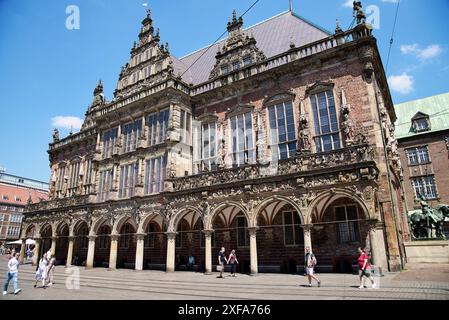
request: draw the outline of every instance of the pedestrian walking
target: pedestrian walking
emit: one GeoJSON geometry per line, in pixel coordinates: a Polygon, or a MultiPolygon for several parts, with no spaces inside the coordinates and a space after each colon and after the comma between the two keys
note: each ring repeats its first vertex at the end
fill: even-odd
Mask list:
{"type": "Polygon", "coordinates": [[[55,256],[52,256],[49,262],[47,269],[48,269],[47,276],[47,286],[49,286],[53,285],[55,265],[56,261],[55,256]]]}
{"type": "Polygon", "coordinates": [[[217,271],[221,272],[220,273],[220,275],[216,278],[223,278],[224,267],[227,262],[225,254],[225,249],[226,248],[222,247],[219,253],[218,258],[218,262],[217,271]]]}
{"type": "Polygon", "coordinates": [[[47,254],[44,254],[39,263],[35,276],[36,281],[34,287],[35,288],[37,287],[37,283],[40,281],[42,281],[42,288],[46,288],[45,283],[47,278],[47,274],[48,268],[47,270],[48,263],[47,254]]]}
{"type": "Polygon", "coordinates": [[[3,290],[3,295],[7,295],[8,291],[8,287],[11,280],[13,280],[14,295],[17,295],[21,290],[23,290],[18,287],[18,271],[20,254],[18,253],[17,253],[9,259],[8,264],[8,270],[7,277],[4,283],[3,290]]]}
{"type": "Polygon", "coordinates": [[[365,277],[369,278],[372,284],[372,289],[376,288],[376,285],[373,277],[371,273],[371,266],[369,262],[369,257],[365,250],[361,249],[363,248],[358,248],[359,256],[358,260],[359,270],[360,284],[359,289],[361,289],[365,288],[364,283],[364,277],[365,277]]]}
{"type": "Polygon", "coordinates": [[[233,249],[230,254],[228,260],[228,262],[231,266],[231,276],[234,277],[235,277],[236,268],[238,263],[239,263],[237,259],[235,250],[233,249]]]}
{"type": "Polygon", "coordinates": [[[321,281],[316,277],[314,269],[317,263],[317,260],[315,256],[312,252],[309,246],[305,248],[306,251],[304,263],[305,267],[305,272],[308,278],[308,282],[309,282],[308,286],[312,288],[312,279],[316,280],[319,288],[321,285],[321,281]]]}

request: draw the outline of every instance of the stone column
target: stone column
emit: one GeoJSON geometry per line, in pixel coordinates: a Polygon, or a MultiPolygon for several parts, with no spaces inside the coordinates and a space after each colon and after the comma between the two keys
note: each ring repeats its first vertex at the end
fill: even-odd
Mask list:
{"type": "Polygon", "coordinates": [[[146,234],[136,234],[137,241],[136,250],[135,266],[135,270],[141,271],[142,270],[143,270],[144,250],[144,241],[146,234]]]}
{"type": "Polygon", "coordinates": [[[24,263],[26,247],[26,238],[24,239],[22,239],[22,241],[20,253],[20,264],[23,264],[24,263]]]}
{"type": "Polygon", "coordinates": [[[51,255],[54,256],[55,256],[56,250],[56,245],[57,237],[52,237],[51,248],[50,247],[51,255]]]}
{"type": "Polygon", "coordinates": [[[304,245],[304,251],[306,247],[310,247],[311,252],[313,252],[312,247],[312,242],[311,237],[312,225],[310,224],[306,224],[308,225],[301,225],[302,229],[303,227],[304,245]]]}
{"type": "Polygon", "coordinates": [[[205,238],[205,274],[211,274],[212,272],[212,234],[215,230],[204,230],[205,238]]]}
{"type": "Polygon", "coordinates": [[[166,268],[166,272],[174,272],[175,270],[175,247],[176,232],[166,232],[167,238],[167,247],[166,268]]]}
{"type": "Polygon", "coordinates": [[[89,269],[93,268],[94,261],[95,245],[95,240],[97,236],[88,236],[89,241],[88,245],[88,249],[86,265],[86,269],[89,269]]]}
{"type": "Polygon", "coordinates": [[[36,266],[38,263],[40,258],[39,255],[40,247],[40,243],[41,239],[39,238],[35,238],[35,245],[33,257],[33,266],[36,266]]]}
{"type": "Polygon", "coordinates": [[[73,251],[74,243],[74,238],[73,236],[69,236],[68,239],[69,240],[68,247],[67,259],[66,263],[66,267],[70,267],[72,264],[73,251]]]}
{"type": "Polygon", "coordinates": [[[250,237],[250,267],[251,275],[257,275],[258,271],[257,248],[257,242],[256,235],[258,228],[256,227],[252,227],[248,229],[250,237]]]}
{"type": "Polygon", "coordinates": [[[369,232],[370,248],[371,253],[373,262],[374,265],[380,267],[382,271],[384,270],[388,270],[388,266],[383,229],[383,223],[378,223],[371,227],[369,232]]]}
{"type": "Polygon", "coordinates": [[[116,234],[114,234],[110,236],[111,240],[110,249],[109,268],[108,269],[109,271],[116,270],[117,255],[118,241],[120,235],[116,234]]]}

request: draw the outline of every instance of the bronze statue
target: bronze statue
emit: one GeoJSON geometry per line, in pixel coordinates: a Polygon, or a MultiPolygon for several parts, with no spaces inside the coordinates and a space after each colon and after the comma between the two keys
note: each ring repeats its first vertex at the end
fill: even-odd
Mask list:
{"type": "Polygon", "coordinates": [[[362,9],[362,6],[361,1],[354,1],[353,4],[353,16],[357,18],[357,24],[361,24],[366,22],[366,16],[362,9]]]}
{"type": "Polygon", "coordinates": [[[418,197],[420,201],[421,206],[421,210],[415,210],[408,215],[409,224],[411,233],[413,238],[440,238],[444,239],[446,238],[443,232],[443,223],[449,221],[449,205],[440,204],[434,208],[430,208],[428,204],[427,200],[423,195],[419,194],[418,197]]]}

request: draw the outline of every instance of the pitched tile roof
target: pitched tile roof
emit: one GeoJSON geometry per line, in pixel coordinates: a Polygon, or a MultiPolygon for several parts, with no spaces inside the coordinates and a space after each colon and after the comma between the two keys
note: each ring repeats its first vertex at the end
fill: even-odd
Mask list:
{"type": "MultiPolygon", "coordinates": [[[[253,35],[257,42],[257,47],[269,58],[289,50],[291,41],[298,47],[299,47],[327,37],[331,35],[331,33],[317,26],[303,18],[289,11],[287,11],[255,25],[243,31],[253,35]]],[[[173,57],[174,63],[175,75],[182,74],[188,69],[182,78],[185,83],[197,85],[207,81],[216,61],[215,57],[217,52],[223,45],[225,39],[216,43],[208,50],[208,46],[179,59],[173,57]],[[198,59],[199,59],[189,70],[188,68],[198,59]]]]}
{"type": "Polygon", "coordinates": [[[449,130],[449,92],[429,97],[404,103],[396,105],[395,109],[397,117],[396,126],[396,138],[398,139],[421,135],[443,130],[449,130]],[[431,125],[431,130],[422,132],[414,133],[412,126],[412,118],[419,112],[428,115],[431,125]]]}

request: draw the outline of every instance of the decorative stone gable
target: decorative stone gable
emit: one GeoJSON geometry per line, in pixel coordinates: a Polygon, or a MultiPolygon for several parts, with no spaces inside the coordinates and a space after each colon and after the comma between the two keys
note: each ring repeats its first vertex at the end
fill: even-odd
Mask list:
{"type": "Polygon", "coordinates": [[[135,42],[131,51],[131,57],[129,62],[122,68],[119,79],[116,91],[114,93],[116,99],[124,98],[142,89],[163,81],[173,74],[174,69],[168,43],[164,44],[160,44],[160,32],[158,28],[155,34],[154,31],[153,22],[151,18],[151,11],[147,9],[147,16],[142,22],[142,26],[139,35],[139,43],[135,42]]]}
{"type": "Polygon", "coordinates": [[[242,28],[243,24],[243,20],[241,16],[238,20],[236,17],[236,12],[234,9],[232,21],[228,22],[227,31],[228,29],[228,38],[222,48],[217,52],[216,59],[216,63],[210,74],[209,79],[213,79],[218,77],[223,76],[247,66],[257,63],[266,59],[264,53],[257,48],[256,44],[257,42],[254,37],[243,32],[242,28]]]}

